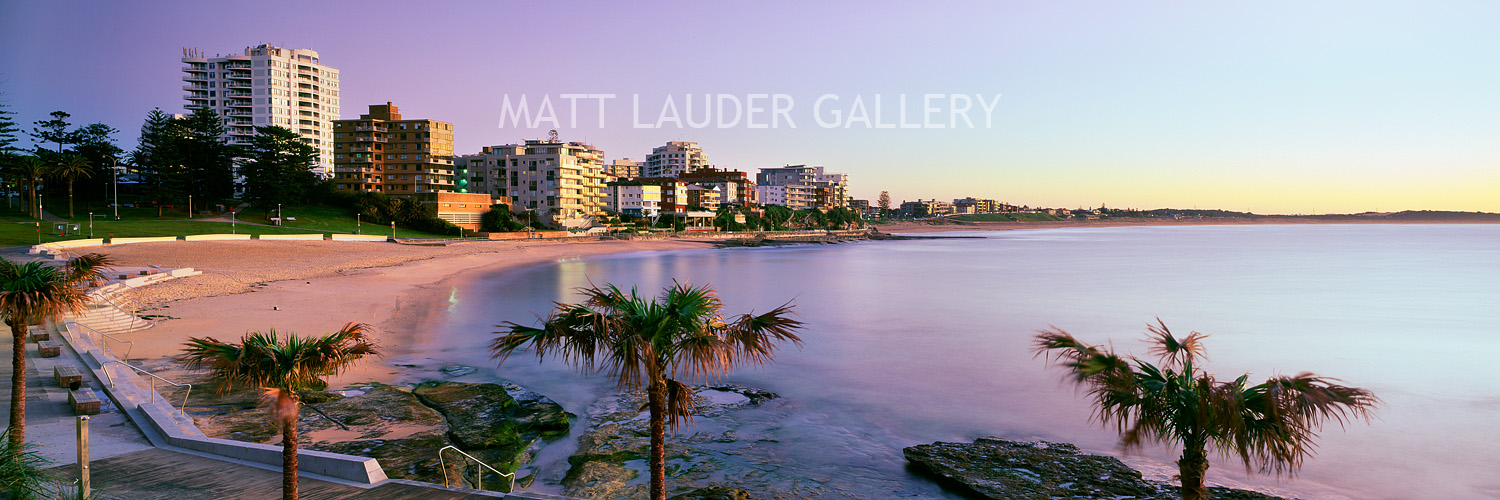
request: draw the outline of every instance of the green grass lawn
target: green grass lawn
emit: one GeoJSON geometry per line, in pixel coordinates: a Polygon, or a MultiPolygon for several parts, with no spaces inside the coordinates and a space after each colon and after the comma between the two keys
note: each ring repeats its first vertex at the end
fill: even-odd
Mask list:
{"type": "Polygon", "coordinates": [[[1058,221],[1062,219],[1050,214],[1040,213],[1029,213],[1022,212],[1018,213],[999,213],[977,214],[969,214],[954,216],[951,219],[970,222],[1026,222],[1049,221],[1058,221]]]}
{"type": "MultiPolygon", "coordinates": [[[[207,217],[216,217],[224,214],[200,212],[191,220],[184,209],[163,209],[159,218],[157,208],[120,207],[120,221],[113,220],[113,207],[94,207],[92,229],[94,238],[181,236],[199,234],[263,234],[356,233],[379,235],[391,235],[389,220],[382,224],[358,223],[352,210],[322,206],[283,206],[282,215],[298,219],[281,226],[260,226],[272,223],[264,211],[253,209],[237,212],[235,219],[245,223],[213,222],[198,220],[207,217]]],[[[70,223],[78,226],[77,234],[69,227],[67,236],[60,236],[55,222],[42,222],[38,233],[37,219],[28,217],[20,208],[8,208],[0,204],[0,246],[13,246],[89,238],[90,230],[89,211],[81,204],[75,208],[75,216],[70,223]]],[[[438,238],[453,237],[398,228],[394,235],[404,238],[438,238]]],[[[65,203],[51,204],[46,199],[43,205],[50,212],[65,219],[67,211],[65,203]]]]}

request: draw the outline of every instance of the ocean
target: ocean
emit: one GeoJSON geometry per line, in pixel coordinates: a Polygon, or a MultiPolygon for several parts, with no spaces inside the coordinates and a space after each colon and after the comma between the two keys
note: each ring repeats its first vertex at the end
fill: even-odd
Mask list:
{"type": "MultiPolygon", "coordinates": [[[[410,357],[421,362],[486,367],[485,375],[514,380],[581,414],[614,387],[603,377],[585,377],[557,362],[518,353],[498,369],[485,350],[503,320],[533,325],[555,300],[573,301],[577,287],[608,282],[654,294],[675,280],[716,286],[730,313],[765,311],[792,300],[806,325],[801,349],[787,345],[765,369],[742,368],[727,381],[777,392],[780,400],[736,415],[743,428],[765,437],[730,457],[741,470],[764,470],[767,478],[747,486],[814,492],[822,498],[959,498],[907,470],[900,448],[935,441],[966,441],[982,436],[1072,442],[1091,452],[1115,454],[1158,480],[1175,474],[1176,450],[1158,448],[1121,456],[1114,431],[1093,424],[1085,397],[1029,349],[1035,331],[1056,325],[1090,342],[1145,356],[1144,327],[1159,318],[1179,334],[1208,332],[1208,369],[1222,378],[1312,372],[1374,391],[1384,402],[1374,421],[1324,427],[1316,453],[1293,479],[1249,474],[1236,462],[1215,461],[1209,482],[1307,499],[1499,499],[1500,371],[1493,359],[1500,350],[1500,225],[1258,225],[1051,229],[936,234],[977,237],[621,254],[502,271],[449,290],[447,316],[410,357]]],[[[565,438],[545,448],[537,458],[543,483],[561,478],[574,445],[565,438]]]]}

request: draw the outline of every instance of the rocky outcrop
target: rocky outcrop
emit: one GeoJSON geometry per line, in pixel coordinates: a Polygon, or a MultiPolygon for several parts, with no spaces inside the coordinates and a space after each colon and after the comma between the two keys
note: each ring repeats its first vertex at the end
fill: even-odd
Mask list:
{"type": "MultiPolygon", "coordinates": [[[[439,483],[459,481],[470,487],[481,468],[467,464],[451,451],[442,462],[438,456],[439,449],[452,445],[504,472],[514,472],[526,461],[535,440],[568,434],[570,416],[556,402],[512,384],[471,384],[448,382],[432,382],[412,388],[369,383],[342,391],[299,391],[303,405],[299,426],[302,448],[377,458],[389,477],[439,483]]],[[[212,436],[270,444],[279,443],[280,437],[256,391],[243,391],[222,395],[189,409],[202,431],[212,436]]],[[[485,489],[504,489],[509,479],[486,473],[482,482],[485,489]]]]}
{"type": "Polygon", "coordinates": [[[481,450],[497,458],[495,465],[508,473],[523,463],[528,448],[539,438],[566,435],[569,429],[569,415],[556,402],[511,384],[479,383],[475,384],[439,381],[422,383],[413,390],[413,394],[425,405],[437,410],[446,418],[448,425],[448,437],[461,449],[472,452],[481,450]]]}
{"type": "Polygon", "coordinates": [[[752,496],[747,492],[742,490],[724,487],[715,486],[713,487],[703,488],[669,497],[669,500],[760,500],[752,496]]]}
{"type": "MultiPolygon", "coordinates": [[[[589,430],[579,437],[579,449],[569,458],[570,468],[562,482],[566,495],[588,499],[645,498],[649,492],[649,457],[650,447],[649,418],[642,408],[644,396],[623,394],[598,402],[590,411],[589,430]]],[[[751,444],[757,439],[752,437],[743,444],[732,415],[735,410],[762,404],[778,397],[774,393],[735,385],[716,385],[708,387],[699,386],[693,422],[676,433],[668,433],[666,447],[668,487],[685,489],[674,497],[689,499],[747,499],[749,496],[721,496],[745,492],[726,488],[694,489],[687,485],[720,482],[724,478],[766,477],[768,473],[752,464],[725,462],[726,448],[751,444]]],[[[779,465],[767,464],[766,469],[778,469],[779,465]]]]}
{"type": "MultiPolygon", "coordinates": [[[[982,438],[972,443],[936,443],[905,448],[904,453],[915,469],[935,476],[951,489],[996,500],[1037,499],[1117,499],[1174,500],[1181,497],[1176,486],[1143,479],[1142,474],[1113,457],[1083,453],[1073,444],[1043,442],[1015,442],[992,438],[982,438]]],[[[1243,500],[1278,500],[1278,498],[1256,492],[1215,487],[1210,489],[1213,498],[1243,500]]]]}

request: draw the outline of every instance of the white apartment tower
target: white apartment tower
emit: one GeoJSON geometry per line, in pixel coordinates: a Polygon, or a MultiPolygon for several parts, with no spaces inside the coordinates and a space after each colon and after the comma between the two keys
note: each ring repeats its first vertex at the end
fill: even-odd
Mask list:
{"type": "Polygon", "coordinates": [[[320,64],[317,52],[309,49],[287,49],[263,44],[246,48],[242,54],[208,57],[193,49],[185,49],[182,61],[186,108],[191,110],[203,107],[214,110],[223,118],[229,144],[248,145],[256,126],[280,126],[298,133],[319,151],[318,171],[327,176],[333,172],[333,121],[339,119],[339,70],[320,64]]]}
{"type": "Polygon", "coordinates": [[[469,172],[469,192],[490,194],[509,206],[514,213],[531,210],[554,227],[585,227],[591,223],[591,217],[605,213],[605,168],[602,151],[588,144],[550,140],[528,140],[524,143],[482,147],[481,153],[454,158],[454,165],[469,172]]]}
{"type": "Polygon", "coordinates": [[[699,145],[695,142],[672,141],[663,146],[657,147],[648,156],[641,176],[648,177],[676,177],[684,173],[694,171],[709,166],[708,161],[699,145]]]}

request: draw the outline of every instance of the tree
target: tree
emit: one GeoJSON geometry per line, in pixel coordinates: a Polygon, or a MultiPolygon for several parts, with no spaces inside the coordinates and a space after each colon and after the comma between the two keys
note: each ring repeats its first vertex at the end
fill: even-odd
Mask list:
{"type": "MultiPolygon", "coordinates": [[[[35,121],[33,131],[28,134],[40,142],[52,142],[58,144],[56,153],[60,155],[63,151],[63,144],[73,144],[76,138],[75,133],[68,130],[70,125],[67,121],[71,114],[61,111],[55,111],[49,114],[53,119],[35,121]]],[[[47,151],[39,146],[35,149],[39,151],[47,151]]]]}
{"type": "Polygon", "coordinates": [[[484,213],[481,217],[481,230],[488,232],[518,231],[524,229],[524,225],[516,221],[507,204],[497,204],[492,206],[490,210],[484,213]]]}
{"type": "Polygon", "coordinates": [[[256,127],[256,134],[245,151],[241,171],[245,179],[245,198],[263,208],[268,208],[277,204],[303,201],[303,197],[318,178],[314,170],[318,157],[317,150],[292,130],[276,126],[256,127]]]}
{"type": "Polygon", "coordinates": [[[20,130],[15,122],[13,118],[15,112],[8,109],[9,105],[0,101],[0,157],[14,155],[20,153],[20,149],[14,145],[17,141],[17,134],[20,130]]]}
{"type": "Polygon", "coordinates": [[[101,122],[78,127],[74,132],[75,145],[73,149],[74,153],[88,160],[92,166],[90,174],[78,189],[82,192],[95,194],[98,200],[107,198],[108,189],[112,176],[108,169],[114,165],[114,159],[122,154],[123,150],[115,144],[113,136],[120,131],[101,122]]]}
{"type": "Polygon", "coordinates": [[[69,204],[69,219],[74,218],[73,189],[74,180],[79,177],[88,178],[92,176],[93,172],[89,160],[79,155],[71,154],[64,156],[59,163],[51,167],[48,173],[53,177],[65,179],[67,183],[69,204]]]}
{"type": "Polygon", "coordinates": [[[1206,354],[1202,341],[1207,335],[1195,331],[1180,340],[1158,319],[1157,325],[1148,325],[1148,340],[1154,344],[1149,351],[1159,358],[1159,366],[1078,341],[1070,334],[1054,327],[1035,336],[1035,352],[1068,369],[1074,382],[1086,388],[1096,407],[1095,417],[1103,425],[1114,423],[1126,452],[1153,443],[1183,446],[1179,466],[1182,499],[1195,500],[1207,498],[1203,479],[1208,467],[1207,450],[1211,445],[1223,458],[1238,457],[1249,472],[1254,464],[1262,473],[1293,474],[1313,452],[1313,441],[1325,421],[1332,420],[1342,425],[1356,417],[1368,421],[1379,401],[1370,391],[1331,383],[1337,380],[1305,372],[1292,376],[1274,376],[1257,385],[1248,385],[1249,374],[1221,383],[1195,363],[1206,354]]]}
{"type": "Polygon", "coordinates": [[[193,114],[181,121],[182,135],[179,140],[178,149],[184,168],[187,193],[196,197],[204,206],[219,201],[234,197],[234,168],[235,148],[225,142],[223,122],[217,113],[210,109],[201,107],[194,110],[193,114]]]}
{"type": "Polygon", "coordinates": [[[184,133],[181,122],[166,114],[158,108],[151,111],[143,124],[136,149],[131,153],[132,160],[139,172],[142,186],[140,194],[160,204],[166,200],[178,200],[186,189],[187,180],[180,148],[184,133]]]}
{"type": "Polygon", "coordinates": [[[48,171],[47,165],[39,158],[35,156],[23,156],[13,161],[12,175],[20,179],[20,182],[27,188],[27,213],[36,218],[41,218],[38,200],[38,186],[43,177],[48,171]]]}
{"type": "Polygon", "coordinates": [[[29,325],[55,320],[63,314],[81,312],[88,302],[87,285],[103,283],[106,268],[114,263],[109,257],[95,253],[89,253],[69,260],[61,266],[51,266],[38,261],[20,264],[0,258],[0,315],[4,316],[13,336],[12,379],[9,438],[11,451],[23,450],[25,441],[25,416],[26,338],[29,325]]]}
{"type": "Polygon", "coordinates": [[[695,389],[678,379],[694,383],[727,375],[735,365],[747,363],[760,366],[772,361],[778,342],[789,341],[800,346],[801,340],[795,333],[803,324],[794,318],[790,302],[761,315],[744,314],[727,323],[721,317],[723,305],[712,288],[687,286],[679,283],[665,289],[659,298],[640,297],[633,288],[628,295],[610,284],[579,289],[587,300],[576,304],[558,303],[539,329],[507,322],[489,348],[502,365],[512,352],[529,345],[539,359],[557,355],[586,375],[602,371],[614,379],[621,390],[647,393],[651,439],[651,499],[665,500],[665,428],[669,425],[674,431],[692,415],[695,389]]]}
{"type": "Polygon", "coordinates": [[[889,211],[891,202],[888,191],[881,191],[881,192],[877,200],[877,205],[880,209],[881,213],[883,214],[889,211]]]}
{"type": "Polygon", "coordinates": [[[368,325],[348,323],[340,330],[320,336],[300,337],[293,332],[282,338],[273,329],[266,333],[254,331],[246,333],[239,343],[225,343],[210,337],[189,339],[184,350],[188,368],[192,370],[207,369],[221,394],[240,388],[261,388],[265,390],[263,400],[270,402],[273,420],[281,428],[283,449],[283,500],[294,500],[298,498],[297,424],[300,411],[300,400],[296,391],[327,387],[323,377],[339,374],[365,355],[378,355],[380,349],[367,338],[368,325]]]}

